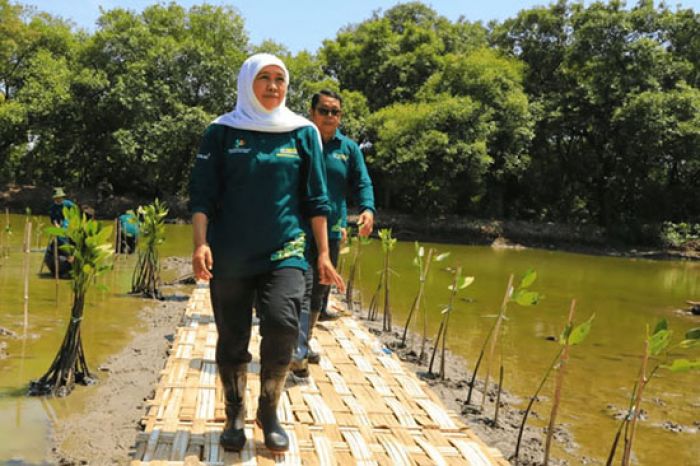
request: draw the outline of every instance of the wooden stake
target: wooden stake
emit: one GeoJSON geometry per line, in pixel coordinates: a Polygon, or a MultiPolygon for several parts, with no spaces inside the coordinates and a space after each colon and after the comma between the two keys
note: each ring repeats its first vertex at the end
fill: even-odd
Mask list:
{"type": "Polygon", "coordinates": [[[26,329],[28,325],[28,313],[29,291],[29,271],[31,244],[32,224],[30,221],[25,224],[24,247],[25,256],[24,257],[24,328],[26,329]]]}
{"type": "Polygon", "coordinates": [[[53,252],[54,266],[55,290],[55,294],[56,302],[58,302],[59,290],[59,263],[58,246],[58,242],[57,237],[53,237],[53,252]]]}

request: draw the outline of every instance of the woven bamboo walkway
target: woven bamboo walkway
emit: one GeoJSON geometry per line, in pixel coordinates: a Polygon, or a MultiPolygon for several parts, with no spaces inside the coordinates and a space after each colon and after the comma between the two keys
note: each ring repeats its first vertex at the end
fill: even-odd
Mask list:
{"type": "Polygon", "coordinates": [[[274,455],[264,447],[262,432],[254,423],[259,387],[259,335],[254,327],[250,350],[255,357],[250,364],[246,402],[246,433],[249,439],[242,453],[225,452],[218,443],[225,418],[223,394],[215,362],[216,329],[211,311],[208,286],[200,284],[195,289],[188,304],[184,324],[178,329],[170,355],[144,419],[145,432],[138,434],[132,466],[161,465],[342,465],[445,465],[504,466],[509,464],[497,450],[488,447],[460,422],[458,416],[446,410],[426,384],[404,369],[396,356],[385,350],[375,337],[367,333],[352,316],[319,325],[311,344],[322,353],[321,364],[310,366],[311,377],[307,383],[289,384],[280,401],[279,416],[290,437],[290,450],[285,454],[274,455]]]}

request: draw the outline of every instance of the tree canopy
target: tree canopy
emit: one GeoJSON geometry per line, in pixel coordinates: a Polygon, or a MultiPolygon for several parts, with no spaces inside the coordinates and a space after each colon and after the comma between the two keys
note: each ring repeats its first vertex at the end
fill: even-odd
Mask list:
{"type": "Polygon", "coordinates": [[[93,33],[77,30],[71,24],[9,0],[0,0],[0,181],[88,188],[107,180],[118,194],[130,192],[154,196],[183,193],[200,135],[214,117],[235,106],[237,69],[250,52],[267,51],[280,55],[290,70],[289,108],[306,115],[312,94],[325,87],[340,92],[344,99],[343,130],[363,145],[381,206],[430,213],[467,213],[481,216],[599,224],[628,235],[648,225],[700,220],[700,15],[692,10],[642,0],[630,7],[618,0],[584,5],[561,0],[546,6],[527,9],[502,22],[450,21],[425,4],[410,1],[373,14],[364,21],[344,27],[316,52],[291,53],[284,45],[270,40],[252,45],[245,31],[245,20],[236,9],[203,4],[186,9],[174,3],[150,6],[140,12],[117,8],[103,12],[93,33]]]}

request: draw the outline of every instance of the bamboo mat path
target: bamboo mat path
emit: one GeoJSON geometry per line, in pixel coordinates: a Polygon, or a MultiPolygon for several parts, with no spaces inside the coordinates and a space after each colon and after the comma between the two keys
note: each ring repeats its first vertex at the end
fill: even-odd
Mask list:
{"type": "Polygon", "coordinates": [[[397,357],[387,350],[351,316],[319,324],[310,345],[322,353],[320,365],[310,365],[311,375],[306,383],[288,383],[278,408],[279,417],[290,437],[290,450],[285,454],[273,454],[264,447],[262,432],[254,423],[259,387],[259,335],[255,325],[249,351],[255,356],[250,364],[246,400],[246,431],[248,442],[241,453],[225,452],[218,443],[225,419],[223,394],[215,363],[215,348],[217,336],[206,284],[199,284],[194,290],[187,307],[184,323],[177,330],[172,349],[142,423],[145,428],[137,437],[131,466],[180,465],[354,465],[443,465],[504,466],[509,464],[498,451],[487,446],[461,423],[457,415],[445,409],[440,401],[422,381],[404,369],[397,357]]]}

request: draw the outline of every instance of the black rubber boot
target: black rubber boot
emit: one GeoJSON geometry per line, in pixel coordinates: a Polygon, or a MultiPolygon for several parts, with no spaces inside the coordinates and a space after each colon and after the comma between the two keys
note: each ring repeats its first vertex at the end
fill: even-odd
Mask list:
{"type": "Polygon", "coordinates": [[[220,443],[225,450],[238,452],[242,450],[246,442],[244,427],[245,427],[245,394],[247,379],[247,363],[242,365],[218,367],[224,389],[226,417],[226,422],[222,433],[220,437],[220,443]]]}
{"type": "Polygon", "coordinates": [[[314,328],[319,318],[320,312],[311,312],[309,318],[309,324],[307,340],[308,351],[307,355],[307,359],[308,363],[313,364],[319,364],[320,360],[320,354],[312,350],[309,343],[313,335],[314,328]]]}
{"type": "Polygon", "coordinates": [[[268,369],[263,367],[261,370],[261,388],[256,419],[257,424],[262,428],[264,435],[264,442],[266,447],[273,452],[284,452],[288,450],[289,446],[289,439],[286,433],[280,424],[277,415],[277,406],[283,389],[284,389],[288,368],[286,367],[277,367],[273,369],[268,369]]]}

